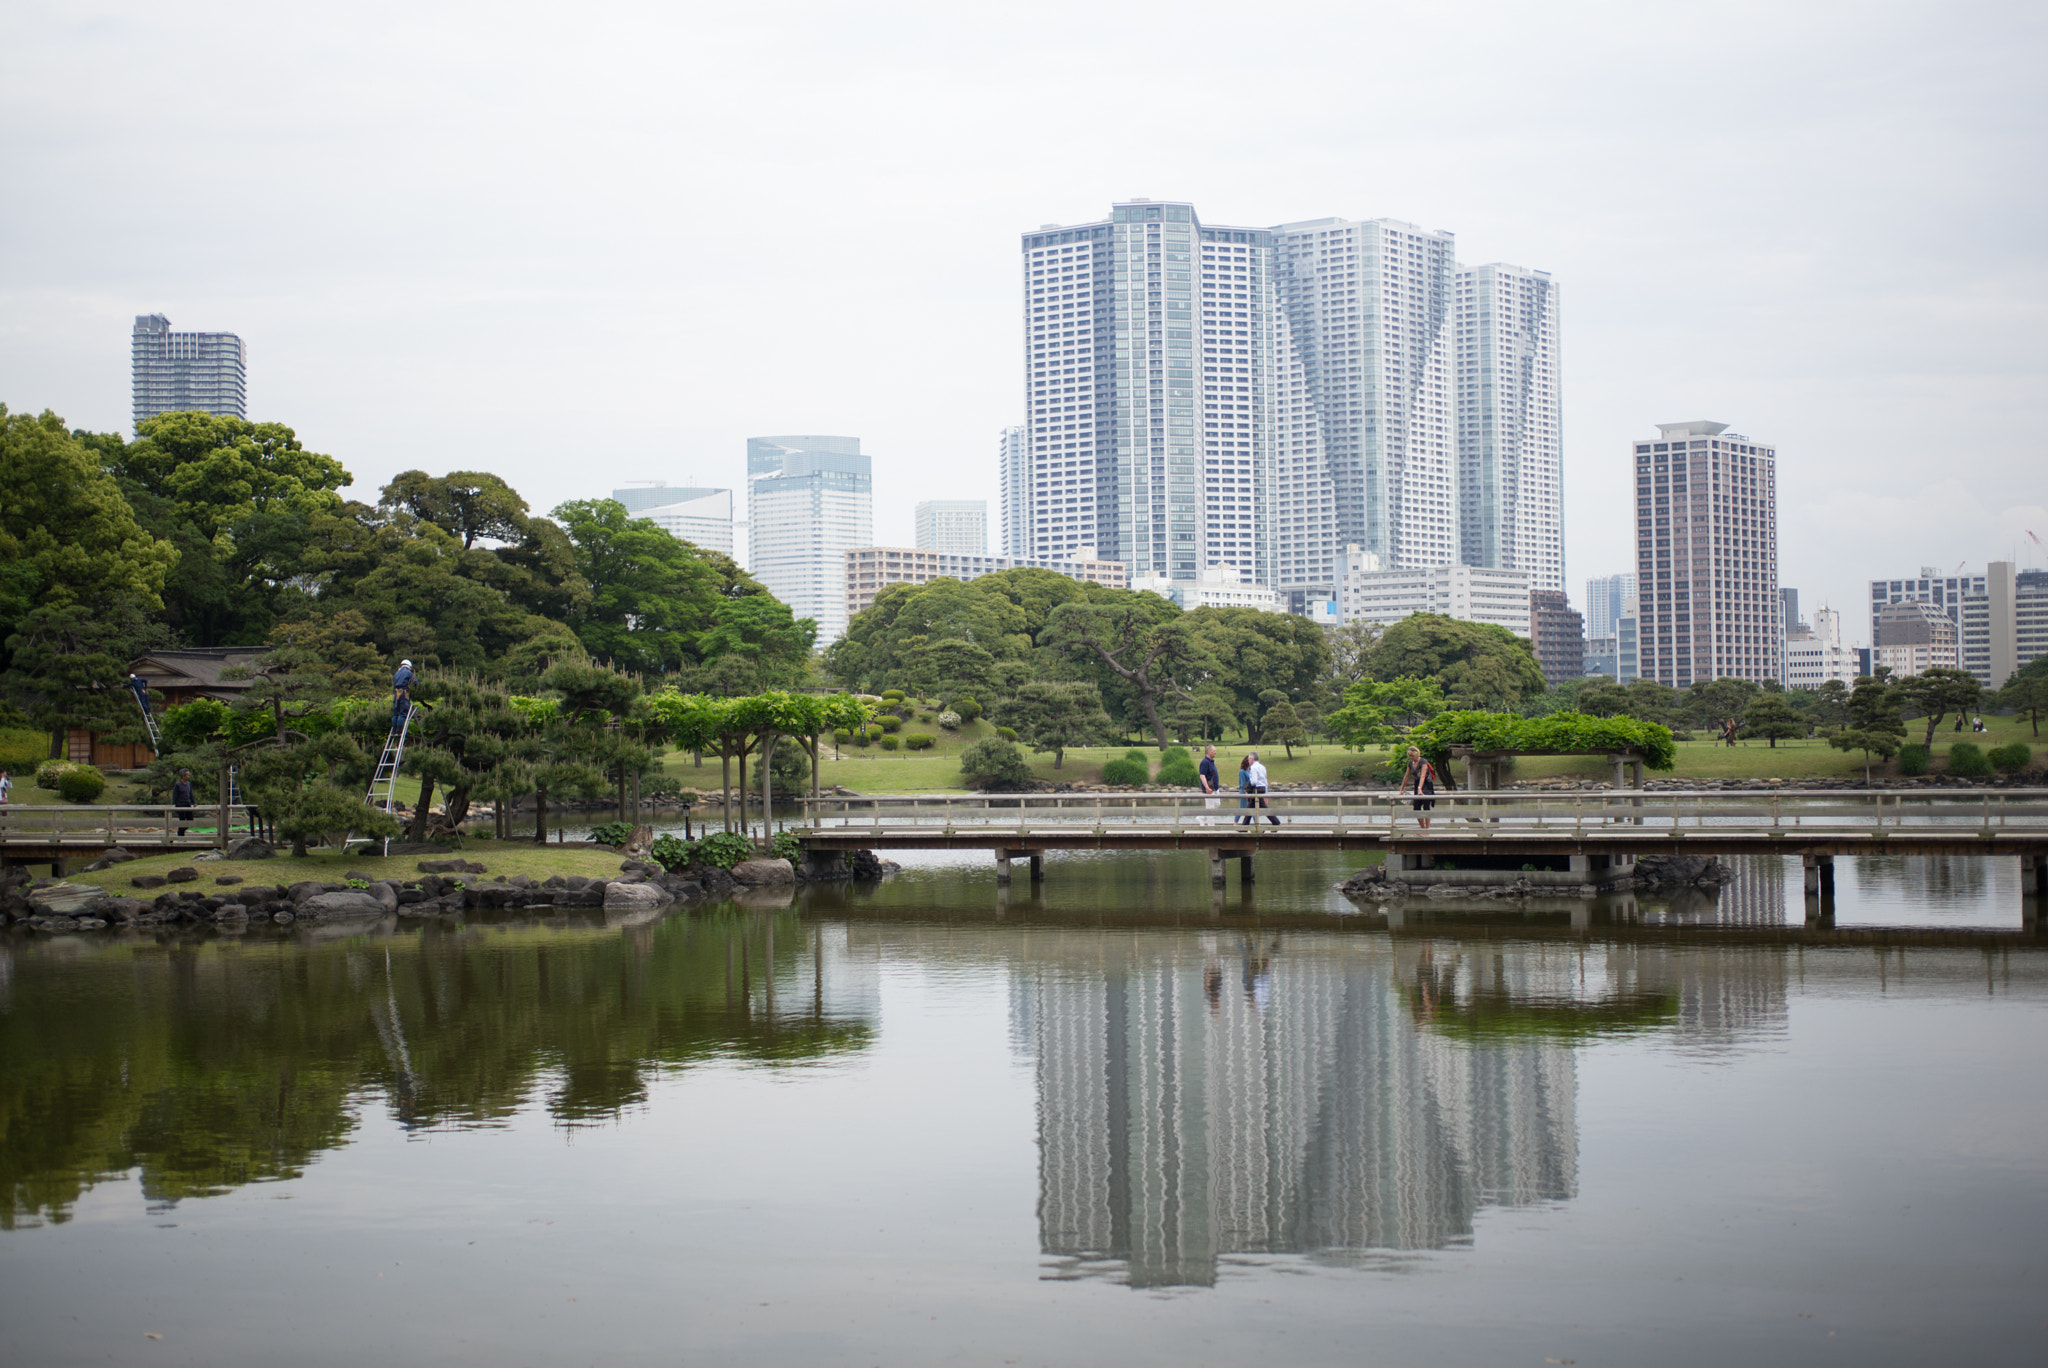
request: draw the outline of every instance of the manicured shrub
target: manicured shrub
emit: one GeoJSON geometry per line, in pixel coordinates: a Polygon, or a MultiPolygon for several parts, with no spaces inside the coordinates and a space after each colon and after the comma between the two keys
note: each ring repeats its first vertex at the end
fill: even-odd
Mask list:
{"type": "Polygon", "coordinates": [[[1171,748],[1162,759],[1156,775],[1157,786],[1164,788],[1192,788],[1198,784],[1198,770],[1196,761],[1182,748],[1171,748]],[[1174,754],[1173,750],[1179,750],[1179,754],[1174,754]]]}
{"type": "Polygon", "coordinates": [[[1108,761],[1103,765],[1101,775],[1103,784],[1123,786],[1143,787],[1147,785],[1150,774],[1149,767],[1143,759],[1134,759],[1127,757],[1108,761]]]}
{"type": "Polygon", "coordinates": [[[903,719],[895,715],[885,715],[879,719],[879,725],[884,733],[893,734],[899,732],[903,725],[903,719]]]}
{"type": "Polygon", "coordinates": [[[622,820],[612,820],[592,826],[589,839],[598,844],[617,846],[622,845],[631,839],[634,831],[632,824],[622,820]]]}
{"type": "Polygon", "coordinates": [[[2014,742],[2007,745],[1994,748],[1987,753],[1987,758],[1996,769],[2003,773],[2016,773],[2027,768],[2031,761],[2030,749],[2023,742],[2014,742]]]}
{"type": "Polygon", "coordinates": [[[906,733],[902,739],[904,746],[911,751],[922,751],[932,749],[936,743],[936,737],[930,734],[914,733],[906,733]]]}
{"type": "Polygon", "coordinates": [[[961,774],[974,786],[983,789],[1012,790],[1024,788],[1033,780],[1028,762],[1016,745],[1000,738],[987,737],[966,748],[961,757],[961,774]]]}
{"type": "Polygon", "coordinates": [[[47,758],[50,747],[50,737],[46,733],[30,728],[0,728],[0,768],[15,776],[29,775],[47,758]]]}
{"type": "Polygon", "coordinates": [[[740,862],[754,858],[756,853],[754,843],[746,837],[734,832],[714,832],[698,840],[691,849],[690,856],[693,862],[728,870],[740,862]]]}
{"type": "Polygon", "coordinates": [[[848,729],[841,728],[834,730],[832,734],[836,743],[843,746],[848,742],[852,734],[848,729]]]}
{"type": "Polygon", "coordinates": [[[964,719],[956,712],[948,710],[938,714],[937,719],[938,725],[947,730],[957,730],[964,719]]]}
{"type": "Polygon", "coordinates": [[[51,759],[42,762],[36,768],[34,782],[35,788],[56,791],[62,774],[74,767],[73,762],[63,760],[51,759]]]}
{"type": "Polygon", "coordinates": [[[997,735],[1003,739],[1013,742],[1017,740],[1017,733],[1014,728],[1006,726],[997,726],[996,731],[997,735]]]}
{"type": "Polygon", "coordinates": [[[898,689],[886,689],[880,695],[883,701],[891,704],[900,703],[906,696],[905,691],[898,689]]]}
{"type": "Polygon", "coordinates": [[[88,803],[96,799],[106,788],[106,779],[96,768],[89,765],[74,765],[58,777],[57,790],[60,796],[67,801],[75,803],[88,803]]]}
{"type": "Polygon", "coordinates": [[[952,711],[956,712],[964,722],[973,722],[982,715],[982,707],[972,696],[957,698],[952,707],[952,711]]]}
{"type": "Polygon", "coordinates": [[[650,848],[651,857],[667,870],[677,870],[688,863],[692,844],[671,833],[664,833],[654,838],[650,848]]]}
{"type": "Polygon", "coordinates": [[[936,713],[929,711],[923,711],[918,714],[918,720],[923,723],[935,723],[936,719],[936,713]]]}
{"type": "Polygon", "coordinates": [[[189,703],[170,707],[162,714],[159,730],[167,749],[174,752],[189,750],[226,731],[231,721],[231,712],[227,705],[216,700],[201,698],[189,703]]]}
{"type": "Polygon", "coordinates": [[[892,752],[898,749],[901,743],[900,738],[893,734],[885,734],[879,738],[879,744],[882,750],[892,752]]]}
{"type": "Polygon", "coordinates": [[[1900,747],[1897,756],[1900,774],[1910,777],[1924,775],[1928,770],[1931,760],[1931,753],[1928,746],[1918,743],[1908,743],[1900,747]]]}
{"type": "Polygon", "coordinates": [[[1959,741],[1952,744],[1948,759],[1948,773],[1963,777],[1988,777],[1993,771],[1991,763],[1981,748],[1976,743],[1959,741]]]}

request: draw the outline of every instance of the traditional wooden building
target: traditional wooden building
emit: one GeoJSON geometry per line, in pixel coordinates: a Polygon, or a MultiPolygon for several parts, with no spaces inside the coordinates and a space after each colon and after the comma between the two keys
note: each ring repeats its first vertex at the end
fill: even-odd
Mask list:
{"type": "MultiPolygon", "coordinates": [[[[233,668],[248,669],[265,653],[264,648],[239,647],[231,648],[167,649],[148,653],[130,662],[129,671],[144,678],[150,685],[153,709],[160,718],[163,710],[207,697],[230,704],[252,685],[253,678],[227,679],[222,675],[233,668]]],[[[111,770],[144,768],[155,758],[148,744],[112,742],[84,728],[70,728],[64,736],[63,758],[111,770]]]]}

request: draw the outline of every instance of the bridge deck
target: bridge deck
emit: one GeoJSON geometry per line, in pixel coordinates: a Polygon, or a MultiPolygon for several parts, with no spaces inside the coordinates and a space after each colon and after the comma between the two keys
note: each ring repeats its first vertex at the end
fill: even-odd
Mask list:
{"type": "Polygon", "coordinates": [[[915,795],[810,799],[803,822],[789,828],[809,849],[984,849],[1022,854],[1051,850],[1369,850],[1497,852],[1503,854],[1640,853],[1967,854],[2048,855],[2048,790],[1984,789],[1915,791],[1645,792],[1625,790],[1559,794],[1492,792],[1440,795],[1428,814],[1384,792],[1273,795],[1248,826],[1233,794],[1211,808],[1197,795],[1177,793],[1078,795],[915,795]]]}

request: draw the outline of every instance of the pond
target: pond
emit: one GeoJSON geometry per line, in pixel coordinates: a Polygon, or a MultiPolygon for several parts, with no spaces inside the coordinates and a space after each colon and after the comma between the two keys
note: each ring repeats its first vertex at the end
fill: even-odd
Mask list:
{"type": "Polygon", "coordinates": [[[1601,1364],[2039,1362],[2048,1343],[2048,1289],[2038,1256],[2047,1219],[2048,938],[2025,932],[2011,861],[1865,859],[1842,865],[1834,929],[1804,928],[1797,860],[1748,859],[1725,890],[1594,909],[1441,903],[1389,921],[1329,891],[1352,861],[1310,853],[1263,858],[1256,887],[1213,896],[1200,855],[1052,857],[1044,884],[999,890],[987,855],[915,857],[883,884],[814,887],[781,904],[700,908],[631,927],[570,915],[118,938],[0,934],[0,1362],[28,1364],[1601,1364]]]}

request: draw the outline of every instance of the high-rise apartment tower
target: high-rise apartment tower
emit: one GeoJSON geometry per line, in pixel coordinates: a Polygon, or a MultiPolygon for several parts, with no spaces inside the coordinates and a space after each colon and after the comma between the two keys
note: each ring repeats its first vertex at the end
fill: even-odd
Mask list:
{"type": "Polygon", "coordinates": [[[1028,430],[1023,424],[1004,428],[999,439],[999,529],[1000,555],[1014,558],[1028,555],[1031,542],[1031,468],[1028,430]]]}
{"type": "Polygon", "coordinates": [[[132,337],[132,422],[137,426],[159,413],[195,410],[247,419],[246,352],[242,340],[233,333],[173,332],[165,315],[136,316],[132,337]]]}
{"type": "Polygon", "coordinates": [[[1605,638],[1616,635],[1616,623],[1621,614],[1623,604],[1637,595],[1637,577],[1633,574],[1616,574],[1586,580],[1585,617],[1585,630],[1588,638],[1605,638]]]}
{"type": "Polygon", "coordinates": [[[1459,267],[1451,234],[1392,220],[1317,219],[1262,229],[1203,224],[1190,203],[1136,200],[1116,204],[1105,222],[1028,232],[1022,239],[1028,425],[1022,462],[1007,465],[1003,488],[1028,491],[1027,544],[1012,554],[1058,555],[1088,544],[1130,565],[1134,578],[1190,579],[1223,563],[1281,592],[1292,609],[1335,599],[1342,548],[1357,544],[1391,570],[1457,564],[1525,572],[1537,588],[1563,588],[1557,294],[1547,274],[1508,266],[1459,267]]]}
{"type": "Polygon", "coordinates": [[[1632,444],[1637,496],[1640,668],[1642,677],[1679,688],[1722,676],[1763,683],[1781,681],[1784,640],[1778,579],[1775,450],[1728,430],[1728,424],[1702,421],[1659,425],[1659,439],[1632,444]]]}
{"type": "Polygon", "coordinates": [[[811,618],[817,625],[817,644],[826,645],[845,633],[846,623],[845,551],[873,544],[871,459],[859,452],[859,438],[836,436],[773,436],[747,440],[750,574],[801,618],[811,618]]]}

